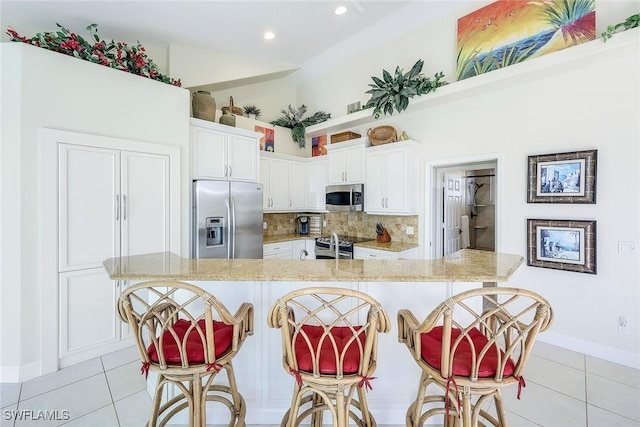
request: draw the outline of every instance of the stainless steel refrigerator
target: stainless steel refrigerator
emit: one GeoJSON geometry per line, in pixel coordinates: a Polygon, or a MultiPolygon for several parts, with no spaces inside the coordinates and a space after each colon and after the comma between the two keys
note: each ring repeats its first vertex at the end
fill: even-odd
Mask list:
{"type": "Polygon", "coordinates": [[[202,180],[193,182],[192,250],[191,258],[263,259],[263,235],[262,224],[263,188],[262,184],[256,183],[216,181],[207,181],[202,180]]]}

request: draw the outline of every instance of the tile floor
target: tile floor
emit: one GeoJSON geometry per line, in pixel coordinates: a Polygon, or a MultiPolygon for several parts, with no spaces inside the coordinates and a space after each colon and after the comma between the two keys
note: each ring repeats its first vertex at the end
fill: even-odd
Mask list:
{"type": "MultiPolygon", "coordinates": [[[[554,427],[640,427],[640,371],[538,342],[525,372],[527,386],[522,390],[522,400],[516,400],[515,393],[504,393],[511,427],[531,427],[535,426],[554,427]]],[[[102,426],[139,427],[145,424],[150,403],[144,376],[139,375],[140,364],[135,348],[127,349],[84,362],[48,375],[19,384],[0,384],[1,427],[39,426],[94,427],[102,426]],[[70,419],[59,421],[36,421],[14,420],[11,416],[15,410],[40,410],[44,408],[63,408],[69,411],[70,419]]],[[[59,413],[57,418],[65,418],[65,413],[59,413]]]]}

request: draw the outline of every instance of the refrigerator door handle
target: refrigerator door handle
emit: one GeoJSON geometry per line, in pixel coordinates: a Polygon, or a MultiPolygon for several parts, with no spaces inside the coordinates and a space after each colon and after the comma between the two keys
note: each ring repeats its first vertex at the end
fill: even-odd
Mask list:
{"type": "Polygon", "coordinates": [[[236,223],[236,218],[235,203],[232,197],[231,200],[231,234],[233,235],[233,239],[230,243],[230,247],[231,253],[230,259],[235,259],[235,251],[236,223]]]}
{"type": "Polygon", "coordinates": [[[227,234],[227,242],[226,247],[227,251],[226,258],[229,259],[231,258],[232,233],[232,231],[231,227],[232,227],[230,198],[226,198],[227,218],[227,222],[226,226],[227,234]]]}

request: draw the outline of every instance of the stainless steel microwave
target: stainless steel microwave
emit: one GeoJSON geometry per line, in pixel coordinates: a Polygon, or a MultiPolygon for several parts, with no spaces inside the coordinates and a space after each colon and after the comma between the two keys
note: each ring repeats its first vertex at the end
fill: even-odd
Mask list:
{"type": "Polygon", "coordinates": [[[352,184],[350,185],[332,185],[326,187],[326,209],[329,211],[363,211],[364,201],[364,195],[363,184],[352,184]]]}

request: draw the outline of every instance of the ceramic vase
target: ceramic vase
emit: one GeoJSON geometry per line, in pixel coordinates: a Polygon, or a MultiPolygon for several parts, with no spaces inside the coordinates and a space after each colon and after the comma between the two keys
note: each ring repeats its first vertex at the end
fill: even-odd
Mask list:
{"type": "Polygon", "coordinates": [[[215,122],[216,110],[216,103],[214,99],[209,92],[205,91],[196,91],[192,97],[192,113],[194,118],[215,122]]]}

